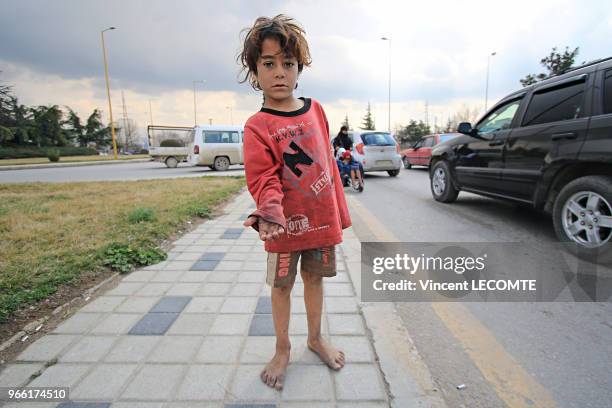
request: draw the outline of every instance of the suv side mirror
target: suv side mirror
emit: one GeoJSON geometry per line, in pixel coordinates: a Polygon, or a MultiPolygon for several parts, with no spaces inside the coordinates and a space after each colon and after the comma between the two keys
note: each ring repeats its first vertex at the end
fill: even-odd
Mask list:
{"type": "Polygon", "coordinates": [[[466,122],[461,122],[458,127],[457,130],[458,133],[466,134],[467,135],[472,135],[473,131],[471,124],[472,123],[466,122]]]}

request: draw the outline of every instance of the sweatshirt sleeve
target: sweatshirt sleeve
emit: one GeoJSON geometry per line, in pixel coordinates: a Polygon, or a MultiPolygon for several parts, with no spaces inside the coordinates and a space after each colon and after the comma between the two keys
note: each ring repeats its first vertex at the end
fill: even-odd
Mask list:
{"type": "MultiPolygon", "coordinates": [[[[284,214],[282,203],[283,195],[281,179],[282,163],[275,157],[271,149],[262,136],[264,132],[255,125],[251,123],[247,123],[245,127],[244,142],[244,161],[247,186],[249,191],[256,202],[257,210],[250,215],[259,217],[269,222],[275,223],[280,225],[286,229],[286,220],[284,214]]],[[[258,230],[258,225],[254,225],[254,229],[258,230]]]]}

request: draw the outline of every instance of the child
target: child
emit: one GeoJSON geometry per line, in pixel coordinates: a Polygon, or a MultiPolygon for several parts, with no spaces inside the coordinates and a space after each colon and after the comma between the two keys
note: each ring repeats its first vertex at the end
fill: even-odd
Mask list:
{"type": "Polygon", "coordinates": [[[336,276],[335,245],[342,243],[342,230],[349,227],[351,223],[337,167],[329,146],[329,131],[327,119],[321,105],[315,100],[295,97],[293,93],[298,86],[299,73],[311,63],[309,49],[302,28],[292,19],[283,15],[272,18],[259,17],[246,33],[243,49],[238,58],[246,74],[242,82],[249,81],[254,89],[264,91],[264,104],[260,111],[249,118],[245,125],[244,146],[246,176],[248,188],[257,205],[257,210],[250,215],[243,225],[257,229],[268,253],[267,270],[267,282],[271,287],[272,313],[276,337],[276,353],[260,374],[262,381],[272,388],[282,389],[291,349],[288,332],[290,316],[290,294],[296,277],[298,261],[301,257],[300,273],[304,283],[304,300],[307,313],[308,331],[307,346],[314,352],[332,369],[339,370],[345,365],[345,354],[331,345],[321,336],[321,320],[323,297],[322,277],[336,276]]]}
{"type": "Polygon", "coordinates": [[[341,176],[343,173],[349,175],[354,189],[361,192],[363,189],[364,184],[363,182],[362,173],[360,169],[360,164],[353,160],[352,156],[349,150],[345,150],[341,156],[340,169],[341,176]]]}

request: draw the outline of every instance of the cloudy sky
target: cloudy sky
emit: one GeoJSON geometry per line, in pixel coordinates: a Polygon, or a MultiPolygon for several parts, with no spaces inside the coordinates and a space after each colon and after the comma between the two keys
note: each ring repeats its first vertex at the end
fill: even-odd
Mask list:
{"type": "Polygon", "coordinates": [[[297,19],[305,27],[313,59],[313,67],[305,69],[299,81],[297,96],[313,97],[321,101],[326,111],[334,134],[346,114],[353,126],[359,126],[369,100],[379,129],[386,129],[389,55],[389,42],[380,40],[382,36],[391,37],[391,125],[407,124],[409,119],[425,120],[425,104],[427,100],[430,123],[441,123],[463,106],[483,110],[488,54],[498,52],[490,61],[489,105],[520,86],[519,79],[528,74],[543,71],[538,61],[554,47],[580,47],[579,62],[612,56],[612,7],[604,0],[575,1],[571,0],[459,1],[346,1],[342,0],[302,1],[113,0],[99,1],[65,0],[45,1],[23,0],[0,0],[0,81],[13,87],[21,102],[28,105],[68,105],[84,117],[97,107],[108,121],[100,32],[111,25],[118,28],[105,33],[109,64],[113,110],[116,119],[122,116],[121,90],[125,96],[128,115],[143,128],[150,122],[149,105],[150,100],[155,125],[193,125],[193,80],[205,80],[205,84],[197,84],[198,123],[242,123],[261,106],[261,96],[245,84],[237,83],[239,68],[234,59],[241,45],[239,33],[258,17],[285,13],[297,19]]]}

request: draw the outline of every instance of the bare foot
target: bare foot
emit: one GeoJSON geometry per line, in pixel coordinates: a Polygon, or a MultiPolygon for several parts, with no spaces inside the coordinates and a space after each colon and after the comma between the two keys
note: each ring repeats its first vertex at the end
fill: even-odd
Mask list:
{"type": "Polygon", "coordinates": [[[262,381],[267,385],[278,390],[282,390],[286,371],[289,362],[290,352],[279,352],[278,350],[272,359],[264,368],[260,374],[262,381]]]}
{"type": "Polygon", "coordinates": [[[331,368],[335,370],[340,370],[345,364],[345,355],[343,351],[339,350],[330,344],[324,339],[321,337],[316,341],[308,341],[307,345],[309,349],[319,355],[322,361],[328,365],[331,368]]]}

